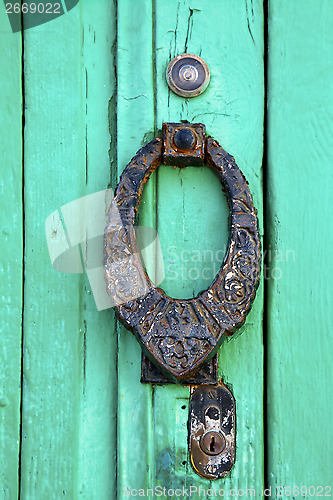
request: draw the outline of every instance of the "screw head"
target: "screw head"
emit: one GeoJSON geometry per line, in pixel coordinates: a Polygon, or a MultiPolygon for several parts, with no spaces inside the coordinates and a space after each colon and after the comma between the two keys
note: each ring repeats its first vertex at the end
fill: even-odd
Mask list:
{"type": "Polygon", "coordinates": [[[224,436],[220,433],[215,431],[211,431],[204,434],[201,438],[200,442],[200,446],[203,452],[208,455],[217,455],[221,453],[225,449],[226,443],[224,436]]]}
{"type": "Polygon", "coordinates": [[[208,86],[210,78],[210,71],[205,61],[200,57],[194,54],[184,53],[174,58],[169,64],[167,70],[167,81],[171,90],[182,97],[193,97],[201,94],[208,86]]]}
{"type": "Polygon", "coordinates": [[[182,151],[186,151],[192,149],[196,143],[196,139],[195,135],[190,129],[186,128],[181,128],[174,134],[173,141],[176,148],[182,151]]]}

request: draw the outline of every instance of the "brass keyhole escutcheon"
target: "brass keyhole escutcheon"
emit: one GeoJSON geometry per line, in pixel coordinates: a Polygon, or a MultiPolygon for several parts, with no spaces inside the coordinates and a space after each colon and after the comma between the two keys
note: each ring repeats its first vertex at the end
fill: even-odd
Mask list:
{"type": "Polygon", "coordinates": [[[215,386],[200,386],[193,393],[190,401],[189,414],[189,450],[191,463],[195,471],[201,476],[207,479],[217,479],[223,477],[228,474],[233,466],[235,457],[235,404],[233,396],[227,387],[221,383],[215,386]]]}

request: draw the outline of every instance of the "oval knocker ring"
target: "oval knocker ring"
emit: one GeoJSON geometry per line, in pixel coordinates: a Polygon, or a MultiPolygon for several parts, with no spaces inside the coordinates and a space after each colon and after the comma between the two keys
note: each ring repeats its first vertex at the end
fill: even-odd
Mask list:
{"type": "Polygon", "coordinates": [[[215,354],[225,337],[231,334],[243,324],[252,304],[259,283],[261,256],[257,214],[246,179],[232,157],[213,139],[205,137],[205,128],[203,124],[168,123],[163,125],[163,138],[157,137],[139,151],[124,170],[110,207],[104,242],[104,264],[107,288],[117,309],[120,319],[136,336],[149,359],[173,380],[179,383],[185,382],[206,362],[215,354]],[[134,230],[135,221],[143,189],[151,174],[161,163],[181,166],[206,164],[217,172],[226,191],[231,214],[229,221],[229,248],[218,274],[210,287],[191,299],[175,299],[167,296],[163,290],[155,287],[145,271],[141,258],[134,230]]]}

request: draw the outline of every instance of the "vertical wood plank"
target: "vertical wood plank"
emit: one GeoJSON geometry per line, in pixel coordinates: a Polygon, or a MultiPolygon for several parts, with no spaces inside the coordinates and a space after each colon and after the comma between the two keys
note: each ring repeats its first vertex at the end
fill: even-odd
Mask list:
{"type": "Polygon", "coordinates": [[[1,141],[0,151],[1,159],[1,178],[0,182],[1,208],[0,214],[1,250],[0,271],[1,275],[0,316],[0,479],[0,496],[4,499],[16,498],[18,491],[20,426],[20,394],[21,348],[22,290],[23,240],[22,205],[22,84],[21,79],[22,67],[22,41],[20,32],[13,34],[7,17],[2,8],[0,16],[0,69],[1,91],[0,102],[1,108],[0,119],[1,141]]]}
{"type": "Polygon", "coordinates": [[[24,320],[24,375],[23,396],[21,494],[24,498],[74,496],[77,482],[77,467],[74,460],[79,458],[78,434],[80,399],[83,381],[84,333],[80,294],[84,292],[83,277],[78,274],[60,274],[52,269],[45,240],[44,222],[48,215],[63,204],[82,196],[85,183],[85,132],[80,123],[84,124],[84,109],[81,103],[84,95],[84,84],[81,65],[82,33],[79,10],[74,8],[71,13],[53,21],[24,32],[24,62],[26,115],[25,126],[25,209],[26,217],[25,236],[26,262],[24,320]]]}
{"type": "MultiPolygon", "coordinates": [[[[83,357],[83,383],[80,408],[79,451],[77,487],[76,495],[80,498],[88,500],[99,500],[112,498],[116,489],[116,439],[117,387],[115,373],[117,341],[114,331],[115,325],[114,311],[108,309],[97,311],[90,284],[85,274],[84,292],[81,291],[81,315],[84,319],[85,337],[83,357]]],[[[112,53],[116,39],[116,5],[108,0],[100,0],[96,3],[89,0],[80,0],[82,31],[82,79],[84,79],[85,94],[82,99],[85,109],[84,124],[80,125],[85,128],[85,165],[86,193],[94,193],[106,188],[111,181],[110,162],[110,132],[116,119],[115,111],[110,103],[116,90],[116,78],[114,61],[112,53]]],[[[99,243],[102,248],[102,234],[99,243]]],[[[103,279],[99,286],[105,286],[103,279]]]]}
{"type": "MultiPolygon", "coordinates": [[[[150,2],[139,0],[132,2],[125,0],[117,0],[117,19],[118,23],[117,36],[117,171],[119,176],[139,148],[154,137],[154,102],[152,32],[152,6],[150,2]]],[[[118,478],[118,486],[117,490],[119,498],[124,498],[126,488],[135,489],[152,487],[154,471],[153,445],[152,386],[140,384],[141,358],[141,348],[132,334],[119,324],[118,329],[118,456],[117,462],[118,478]]],[[[152,178],[142,201],[146,205],[146,209],[140,216],[139,224],[154,227],[155,210],[154,205],[154,182],[152,178]]]]}
{"type": "MultiPolygon", "coordinates": [[[[261,2],[207,2],[171,1],[167,3],[156,0],[156,37],[157,123],[186,120],[206,123],[207,133],[218,140],[225,149],[233,155],[248,181],[262,223],[262,170],[264,89],[263,84],[263,8],[261,2]],[[198,54],[207,62],[211,72],[211,81],[207,90],[200,97],[185,99],[170,92],[165,81],[165,71],[170,59],[183,52],[198,54]]],[[[208,264],[212,271],[217,262],[217,251],[227,243],[227,223],[228,210],[219,182],[208,169],[194,168],[181,172],[163,167],[158,170],[158,231],[169,272],[161,286],[173,296],[194,296],[211,282],[201,272],[207,265],[203,257],[205,250],[212,250],[214,258],[208,264]],[[193,257],[199,254],[202,259],[198,266],[200,272],[197,279],[183,280],[179,270],[182,265],[185,273],[194,275],[196,267],[181,256],[181,252],[185,247],[193,257]],[[177,258],[171,258],[167,251],[170,246],[178,247],[177,258]],[[174,272],[178,273],[178,280],[173,280],[174,272]]],[[[235,466],[229,477],[217,483],[228,492],[234,488],[261,490],[263,483],[263,369],[262,325],[263,303],[261,286],[252,309],[242,330],[243,336],[236,336],[224,344],[220,350],[220,375],[232,388],[236,400],[237,422],[237,445],[235,466]]],[[[210,483],[193,474],[187,455],[187,430],[182,417],[189,395],[185,388],[157,387],[155,391],[155,454],[169,461],[169,467],[157,467],[156,473],[160,486],[179,485],[208,487],[210,483]],[[178,425],[182,425],[183,438],[179,439],[178,425]]]]}
{"type": "MultiPolygon", "coordinates": [[[[154,80],[156,87],[156,124],[159,129],[163,121],[175,121],[186,119],[205,122],[209,133],[218,139],[235,157],[247,177],[262,220],[262,198],[261,167],[263,123],[263,15],[261,2],[240,5],[229,2],[225,5],[182,2],[154,2],[152,13],[146,2],[129,3],[121,0],[118,4],[118,32],[117,69],[118,79],[117,108],[118,172],[122,171],[126,164],[139,148],[142,137],[148,138],[154,126],[154,80]],[[185,100],[170,93],[165,82],[165,70],[171,58],[184,50],[201,54],[212,69],[212,83],[204,95],[192,100],[185,100]],[[151,46],[149,34],[154,29],[154,42],[151,46]],[[223,38],[219,37],[221,25],[224,30],[223,38]]],[[[155,387],[151,397],[150,388],[139,384],[140,362],[140,350],[134,339],[120,327],[118,366],[119,391],[118,494],[123,496],[125,488],[152,488],[156,485],[168,488],[181,484],[204,485],[210,484],[193,474],[188,462],[186,429],[188,389],[174,386],[155,387]]],[[[259,291],[255,307],[245,327],[247,331],[242,338],[229,341],[222,353],[221,373],[227,383],[232,384],[238,405],[238,460],[230,478],[223,481],[226,489],[238,486],[244,488],[261,487],[263,482],[262,412],[262,297],[259,291]]],[[[197,175],[190,169],[179,176],[172,169],[161,167],[158,172],[157,205],[158,229],[165,255],[172,235],[182,234],[181,238],[175,240],[180,249],[188,237],[187,248],[195,249],[199,241],[206,239],[215,250],[222,247],[227,238],[227,209],[217,181],[207,169],[197,169],[197,175]],[[208,221],[203,238],[198,238],[198,225],[193,214],[198,197],[197,193],[204,182],[217,206],[221,205],[221,214],[215,207],[216,224],[221,223],[221,233],[216,237],[214,223],[208,221]],[[175,204],[183,199],[181,207],[175,204]]],[[[174,294],[197,293],[196,287],[204,284],[203,280],[189,286],[179,282],[173,290],[174,294]]],[[[146,206],[139,213],[154,222],[152,209],[146,206]]],[[[170,280],[161,285],[172,291],[170,280]]],[[[202,197],[209,203],[208,193],[202,197]]]]}
{"type": "Polygon", "coordinates": [[[56,209],[83,196],[106,188],[110,177],[108,150],[110,146],[108,107],[114,84],[111,50],[115,35],[113,6],[105,0],[93,6],[89,0],[82,0],[77,6],[59,18],[24,32],[24,62],[26,111],[25,140],[25,231],[26,265],[25,282],[23,392],[21,498],[111,498],[115,487],[114,460],[116,399],[112,384],[112,365],[115,358],[115,342],[109,331],[114,317],[108,311],[98,312],[91,291],[87,277],[82,274],[61,274],[52,269],[45,239],[44,220],[56,209]]]}
{"type": "MultiPolygon", "coordinates": [[[[333,244],[331,227],[332,211],[331,204],[333,184],[332,168],[333,154],[333,59],[333,12],[331,2],[291,1],[269,2],[268,133],[268,235],[271,253],[269,257],[268,304],[268,479],[273,488],[280,485],[293,487],[332,486],[332,452],[331,427],[333,418],[332,391],[333,374],[331,356],[333,343],[331,331],[332,319],[332,288],[330,282],[332,271],[331,249],[333,244]]],[[[311,498],[313,491],[303,489],[304,498],[311,498]]],[[[316,495],[328,493],[319,489],[314,491],[316,495]]]]}

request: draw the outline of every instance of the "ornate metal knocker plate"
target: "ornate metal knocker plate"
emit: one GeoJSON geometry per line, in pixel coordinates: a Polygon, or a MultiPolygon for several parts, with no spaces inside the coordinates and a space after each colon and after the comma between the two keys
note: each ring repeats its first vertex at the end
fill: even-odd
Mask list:
{"type": "Polygon", "coordinates": [[[215,354],[225,337],[231,334],[243,324],[252,304],[259,282],[261,256],[257,214],[246,180],[235,161],[215,140],[205,137],[205,127],[201,124],[163,124],[164,139],[157,137],[139,151],[123,171],[110,208],[104,243],[104,262],[107,287],[117,308],[120,319],[136,336],[149,359],[176,382],[185,382],[209,359],[215,354]],[[175,299],[167,296],[163,290],[155,287],[145,271],[141,260],[134,230],[135,221],[143,188],[152,172],[162,163],[181,166],[205,164],[217,172],[227,193],[230,212],[230,237],[228,251],[217,276],[209,288],[192,299],[175,299]]]}

